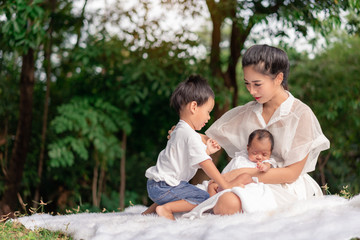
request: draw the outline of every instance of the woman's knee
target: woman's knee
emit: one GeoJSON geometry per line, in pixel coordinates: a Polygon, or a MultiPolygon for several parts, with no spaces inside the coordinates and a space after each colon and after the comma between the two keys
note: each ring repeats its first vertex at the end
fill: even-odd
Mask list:
{"type": "Polygon", "coordinates": [[[224,193],[223,195],[219,197],[218,201],[214,207],[213,210],[215,214],[220,215],[229,215],[241,212],[242,208],[241,207],[241,202],[238,196],[233,193],[229,192],[228,193],[224,193]]]}

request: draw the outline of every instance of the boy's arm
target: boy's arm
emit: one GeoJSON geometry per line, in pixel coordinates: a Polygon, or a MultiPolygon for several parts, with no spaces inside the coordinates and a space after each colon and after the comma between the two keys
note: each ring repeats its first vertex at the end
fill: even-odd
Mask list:
{"type": "Polygon", "coordinates": [[[225,181],[224,177],[221,175],[219,171],[216,167],[211,159],[209,159],[199,163],[199,164],[204,171],[207,175],[209,177],[215,181],[221,188],[226,189],[230,188],[231,187],[229,183],[230,182],[225,181]]]}
{"type": "Polygon", "coordinates": [[[211,155],[220,150],[221,149],[220,145],[213,139],[209,138],[208,139],[206,143],[207,147],[206,152],[208,155],[211,155]]]}

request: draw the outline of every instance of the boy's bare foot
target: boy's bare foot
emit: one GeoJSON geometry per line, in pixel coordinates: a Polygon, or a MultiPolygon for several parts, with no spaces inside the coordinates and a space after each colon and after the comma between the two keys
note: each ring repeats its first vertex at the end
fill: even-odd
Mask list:
{"type": "Polygon", "coordinates": [[[159,205],[155,203],[153,203],[150,207],[143,212],[142,211],[142,215],[146,215],[154,213],[156,213],[156,207],[159,205]]]}
{"type": "Polygon", "coordinates": [[[163,206],[157,206],[156,209],[156,213],[160,216],[167,218],[171,220],[175,220],[175,219],[171,211],[165,207],[163,206]]]}

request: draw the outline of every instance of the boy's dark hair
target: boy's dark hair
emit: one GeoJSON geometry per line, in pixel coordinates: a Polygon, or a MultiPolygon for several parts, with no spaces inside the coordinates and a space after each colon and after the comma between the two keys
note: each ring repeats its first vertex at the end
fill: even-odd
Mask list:
{"type": "Polygon", "coordinates": [[[274,145],[274,140],[273,136],[268,130],[264,129],[256,129],[258,130],[254,130],[249,136],[248,141],[248,146],[250,147],[253,140],[256,136],[256,139],[260,140],[266,138],[268,138],[270,140],[271,144],[271,151],[273,151],[274,145]]]}
{"type": "Polygon", "coordinates": [[[214,92],[209,85],[206,79],[198,75],[190,75],[187,79],[179,84],[174,91],[170,99],[170,106],[174,108],[179,115],[181,108],[190,102],[195,101],[199,107],[200,106],[206,103],[209,97],[215,98],[214,92]]]}
{"type": "Polygon", "coordinates": [[[288,90],[288,78],[290,66],[287,54],[281,49],[263,44],[265,45],[255,45],[249,48],[245,53],[242,58],[242,68],[253,65],[255,70],[260,73],[267,75],[274,78],[281,72],[283,73],[283,79],[282,84],[285,90],[288,90]]]}

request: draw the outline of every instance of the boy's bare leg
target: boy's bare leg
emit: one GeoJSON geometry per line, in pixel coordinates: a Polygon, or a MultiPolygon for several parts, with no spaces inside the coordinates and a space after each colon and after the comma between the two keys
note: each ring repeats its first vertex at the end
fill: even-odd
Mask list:
{"type": "Polygon", "coordinates": [[[173,220],[175,220],[173,213],[178,212],[187,212],[193,209],[197,205],[191,204],[185,200],[180,200],[178,201],[170,202],[156,207],[156,213],[160,216],[173,220]]]}
{"type": "Polygon", "coordinates": [[[147,215],[152,213],[156,213],[156,207],[159,205],[155,203],[154,203],[141,214],[143,215],[147,215]]]}

